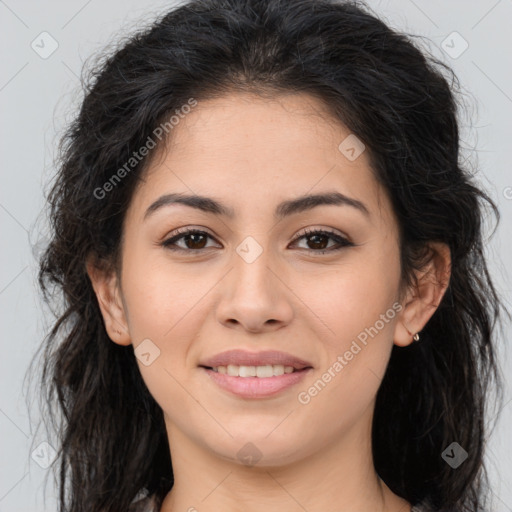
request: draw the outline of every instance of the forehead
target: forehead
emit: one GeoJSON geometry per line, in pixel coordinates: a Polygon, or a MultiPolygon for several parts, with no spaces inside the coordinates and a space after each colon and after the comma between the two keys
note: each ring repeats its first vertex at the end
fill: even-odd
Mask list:
{"type": "Polygon", "coordinates": [[[381,188],[374,177],[364,145],[339,121],[333,117],[322,101],[306,94],[289,94],[267,99],[248,93],[236,93],[219,98],[202,101],[180,117],[179,121],[172,129],[166,144],[159,147],[134,198],[133,208],[142,208],[159,195],[169,192],[190,193],[228,198],[227,204],[235,213],[251,200],[261,208],[267,203],[327,190],[336,190],[349,196],[366,196],[366,202],[375,202],[380,211],[381,188]]]}
{"type": "MultiPolygon", "coordinates": [[[[171,134],[170,143],[176,157],[183,151],[188,152],[193,148],[211,151],[217,150],[233,156],[240,148],[253,155],[260,155],[262,159],[270,155],[277,156],[276,150],[294,148],[294,154],[315,149],[316,157],[341,135],[350,133],[329,111],[324,103],[315,97],[305,94],[283,94],[270,98],[265,98],[249,93],[233,93],[219,98],[202,101],[188,114],[184,116],[171,134]],[[319,140],[324,139],[328,133],[334,140],[319,145],[319,140]],[[302,143],[306,146],[294,146],[295,143],[302,143]]],[[[288,152],[287,158],[292,157],[292,153],[288,152]]]]}

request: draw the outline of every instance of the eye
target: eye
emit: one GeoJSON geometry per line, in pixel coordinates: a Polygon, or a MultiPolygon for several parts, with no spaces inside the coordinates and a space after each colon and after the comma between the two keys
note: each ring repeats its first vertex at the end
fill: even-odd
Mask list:
{"type": "Polygon", "coordinates": [[[339,251],[345,247],[356,246],[344,237],[332,231],[324,230],[307,229],[300,235],[294,239],[293,243],[306,238],[306,243],[313,244],[314,248],[306,248],[308,252],[323,254],[327,252],[339,251]],[[329,238],[335,242],[334,247],[328,248],[328,242],[329,238]]]}
{"type": "MultiPolygon", "coordinates": [[[[306,250],[312,253],[322,254],[343,249],[345,247],[356,246],[344,237],[334,232],[326,230],[314,230],[307,229],[300,235],[294,239],[292,243],[296,243],[303,239],[310,239],[305,243],[311,243],[315,246],[313,248],[307,247],[306,250]],[[335,242],[334,247],[328,247],[329,239],[335,242]]],[[[214,239],[210,234],[204,231],[190,228],[184,228],[175,232],[171,238],[167,239],[160,244],[169,250],[176,251],[197,252],[209,247],[205,246],[209,238],[214,239]],[[179,246],[176,242],[183,242],[185,246],[179,246]]]]}
{"type": "Polygon", "coordinates": [[[205,243],[209,237],[213,239],[207,232],[195,229],[187,228],[175,231],[174,236],[162,242],[161,245],[166,248],[175,251],[183,250],[185,251],[188,249],[197,251],[205,248],[205,243]],[[176,245],[176,242],[184,240],[185,247],[180,247],[176,245]]]}

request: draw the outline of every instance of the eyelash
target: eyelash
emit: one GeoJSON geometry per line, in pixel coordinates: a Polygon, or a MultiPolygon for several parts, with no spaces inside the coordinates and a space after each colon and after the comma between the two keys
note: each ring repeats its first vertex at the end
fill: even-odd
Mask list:
{"type": "MultiPolygon", "coordinates": [[[[347,247],[355,246],[355,244],[351,242],[344,237],[331,231],[326,230],[306,229],[303,233],[295,238],[291,243],[294,243],[304,238],[310,237],[314,235],[321,235],[326,236],[334,240],[339,246],[333,249],[333,248],[317,250],[313,249],[306,249],[307,252],[318,254],[324,254],[328,252],[335,252],[347,247]]],[[[174,251],[195,252],[199,252],[205,249],[184,249],[180,247],[173,246],[177,241],[191,234],[196,234],[205,235],[213,239],[213,238],[208,232],[190,228],[185,228],[181,230],[177,230],[172,237],[162,242],[161,245],[167,249],[174,251]]]]}

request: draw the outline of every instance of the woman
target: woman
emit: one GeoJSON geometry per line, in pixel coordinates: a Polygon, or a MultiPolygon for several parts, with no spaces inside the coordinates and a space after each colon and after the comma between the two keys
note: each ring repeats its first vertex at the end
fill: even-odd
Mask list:
{"type": "Polygon", "coordinates": [[[501,306],[483,256],[481,224],[486,204],[496,207],[460,164],[456,97],[442,71],[450,70],[371,14],[363,4],[322,0],[197,0],[170,11],[148,29],[131,37],[93,72],[80,113],[65,138],[58,177],[49,197],[54,238],[41,261],[40,282],[47,296],[52,284],[63,293],[66,307],[48,337],[43,379],[49,403],[56,401],[66,417],[61,426],[61,508],[68,511],[260,511],[264,510],[483,511],[485,495],[483,472],[484,417],[488,385],[496,375],[494,328],[501,306]]]}

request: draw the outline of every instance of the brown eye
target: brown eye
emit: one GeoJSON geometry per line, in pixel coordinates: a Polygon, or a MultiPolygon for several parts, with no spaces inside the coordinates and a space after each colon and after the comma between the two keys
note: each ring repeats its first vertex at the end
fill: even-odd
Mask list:
{"type": "MultiPolygon", "coordinates": [[[[334,232],[323,230],[308,230],[294,240],[293,243],[297,243],[300,240],[305,239],[308,246],[304,249],[312,253],[323,254],[327,252],[336,251],[346,247],[355,245],[344,237],[334,232]],[[329,247],[329,241],[335,241],[334,246],[329,247]]],[[[178,231],[170,238],[161,243],[162,247],[175,251],[195,252],[210,248],[206,245],[209,238],[214,240],[210,234],[204,231],[187,228],[183,230],[178,231]],[[178,245],[177,242],[181,242],[185,245],[178,245]]]]}
{"type": "Polygon", "coordinates": [[[339,250],[345,247],[356,245],[336,233],[325,230],[308,230],[294,240],[294,243],[305,238],[308,245],[305,249],[310,252],[322,254],[327,252],[339,250]],[[328,247],[329,240],[333,240],[335,242],[334,247],[328,247]]]}
{"type": "Polygon", "coordinates": [[[198,230],[189,229],[187,228],[161,243],[161,245],[171,250],[196,251],[207,248],[206,245],[208,238],[213,238],[206,232],[198,230]],[[182,239],[185,246],[177,246],[175,242],[182,241],[182,239]]]}

